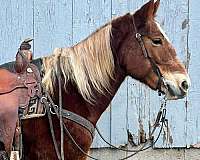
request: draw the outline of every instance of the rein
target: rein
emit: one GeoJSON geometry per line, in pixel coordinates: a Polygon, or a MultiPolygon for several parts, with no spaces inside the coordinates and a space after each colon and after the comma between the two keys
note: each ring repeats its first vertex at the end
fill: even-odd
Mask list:
{"type": "Polygon", "coordinates": [[[167,124],[164,123],[167,122],[166,115],[166,102],[167,102],[165,99],[164,102],[163,100],[160,108],[157,114],[157,116],[153,126],[153,128],[150,134],[149,133],[149,137],[144,144],[141,144],[143,145],[139,147],[139,149],[132,150],[120,148],[115,146],[111,144],[107,141],[104,138],[97,127],[96,128],[97,131],[100,136],[104,142],[115,149],[126,152],[136,152],[132,154],[119,160],[125,160],[130,158],[142,151],[144,151],[148,149],[154,145],[155,145],[155,144],[158,140],[163,129],[163,126],[167,124]],[[156,139],[154,140],[156,141],[153,141],[154,137],[153,135],[158,127],[160,127],[160,129],[156,139]],[[150,141],[151,143],[151,145],[147,146],[147,145],[150,141]]]}

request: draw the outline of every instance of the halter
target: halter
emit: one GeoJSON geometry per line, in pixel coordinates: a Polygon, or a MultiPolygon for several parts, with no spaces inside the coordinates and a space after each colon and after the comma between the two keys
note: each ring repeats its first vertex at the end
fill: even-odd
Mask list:
{"type": "Polygon", "coordinates": [[[139,44],[142,50],[142,52],[145,58],[149,60],[152,67],[154,73],[157,75],[158,79],[157,85],[156,88],[158,91],[159,96],[160,96],[162,92],[161,87],[162,83],[167,89],[167,86],[164,78],[159,68],[154,60],[152,59],[147,50],[145,47],[142,37],[143,35],[140,34],[137,29],[135,22],[134,15],[132,19],[133,27],[133,28],[135,32],[135,37],[139,44]]]}

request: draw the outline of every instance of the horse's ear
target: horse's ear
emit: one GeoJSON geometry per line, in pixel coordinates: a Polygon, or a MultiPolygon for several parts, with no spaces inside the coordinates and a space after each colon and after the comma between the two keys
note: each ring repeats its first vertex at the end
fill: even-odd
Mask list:
{"type": "Polygon", "coordinates": [[[154,4],[154,17],[156,14],[160,4],[160,0],[157,0],[154,4]]]}
{"type": "Polygon", "coordinates": [[[138,10],[136,11],[135,16],[136,17],[142,22],[145,22],[150,19],[153,19],[159,6],[159,0],[157,0],[154,4],[154,0],[151,0],[144,5],[138,10]]]}

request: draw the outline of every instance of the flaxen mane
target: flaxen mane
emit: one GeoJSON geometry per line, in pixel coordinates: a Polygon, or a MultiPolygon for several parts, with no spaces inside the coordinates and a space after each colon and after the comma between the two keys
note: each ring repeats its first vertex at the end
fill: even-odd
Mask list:
{"type": "Polygon", "coordinates": [[[43,81],[47,89],[53,93],[53,85],[55,80],[58,67],[58,60],[60,57],[60,66],[62,74],[64,75],[65,85],[70,81],[76,85],[80,93],[84,99],[90,102],[94,101],[95,99],[92,89],[96,89],[97,92],[102,93],[106,90],[110,91],[109,90],[110,83],[109,82],[113,75],[114,66],[114,62],[113,55],[111,50],[110,41],[111,24],[108,24],[103,27],[95,32],[85,40],[70,48],[59,48],[55,49],[52,55],[48,57],[44,58],[44,63],[45,75],[43,81]]]}

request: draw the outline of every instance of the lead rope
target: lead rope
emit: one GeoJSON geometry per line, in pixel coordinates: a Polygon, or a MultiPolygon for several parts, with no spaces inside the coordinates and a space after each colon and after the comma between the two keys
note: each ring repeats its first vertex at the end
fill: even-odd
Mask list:
{"type": "MultiPolygon", "coordinates": [[[[101,134],[97,126],[96,129],[98,133],[104,142],[110,146],[118,150],[124,151],[127,152],[135,152],[135,153],[129,156],[122,159],[123,160],[127,159],[133,156],[139,152],[147,149],[151,147],[151,146],[145,148],[145,147],[150,140],[151,140],[154,133],[157,127],[160,123],[160,119],[162,115],[162,123],[160,131],[157,138],[153,143],[154,144],[156,143],[160,136],[160,134],[163,129],[163,124],[165,123],[166,115],[166,100],[164,97],[164,101],[161,105],[161,107],[157,115],[157,117],[154,126],[153,130],[150,134],[149,139],[147,141],[140,149],[136,150],[130,150],[119,148],[111,144],[107,141],[104,138],[101,134]]],[[[141,47],[143,53],[146,59],[147,58],[148,58],[151,64],[154,71],[157,75],[159,79],[158,82],[157,87],[159,95],[160,95],[161,85],[162,81],[164,85],[166,88],[166,85],[161,73],[159,69],[155,63],[151,58],[148,53],[144,45],[141,34],[137,32],[137,29],[134,20],[134,16],[133,18],[133,27],[136,33],[135,35],[138,42],[141,47]]]]}
{"type": "Polygon", "coordinates": [[[163,130],[163,125],[166,120],[166,100],[164,100],[164,102],[163,100],[160,108],[157,114],[157,116],[155,122],[153,126],[154,127],[149,136],[149,137],[146,142],[141,148],[140,146],[140,149],[135,150],[131,150],[120,148],[117,147],[113,145],[107,141],[105,139],[100,132],[97,126],[96,129],[99,135],[105,143],[114,148],[115,149],[122,151],[129,152],[137,152],[132,155],[132,156],[136,154],[141,151],[143,151],[149,148],[155,144],[159,138],[162,130],[163,130]],[[145,148],[144,148],[148,143],[148,142],[152,140],[153,136],[153,135],[155,132],[157,127],[159,126],[160,122],[162,122],[161,125],[159,133],[155,141],[154,141],[152,145],[145,148]]]}
{"type": "MultiPolygon", "coordinates": [[[[149,146],[145,148],[146,144],[147,146],[147,141],[139,150],[134,153],[124,158],[120,159],[121,160],[125,160],[132,157],[137,154],[141,151],[147,150],[148,149],[154,145],[155,145],[155,144],[158,140],[160,136],[163,129],[164,124],[166,119],[166,101],[165,99],[164,103],[161,104],[161,106],[163,109],[163,113],[161,114],[160,115],[160,119],[159,117],[158,115],[157,118],[159,118],[160,120],[161,117],[161,127],[159,133],[156,139],[152,144],[152,145],[149,146]]],[[[155,132],[156,128],[155,126],[151,133],[149,139],[149,141],[152,137],[153,139],[153,133],[155,132]]],[[[157,122],[157,124],[155,123],[157,126],[158,124],[157,122]]],[[[158,114],[159,115],[159,111],[158,114]]]]}

